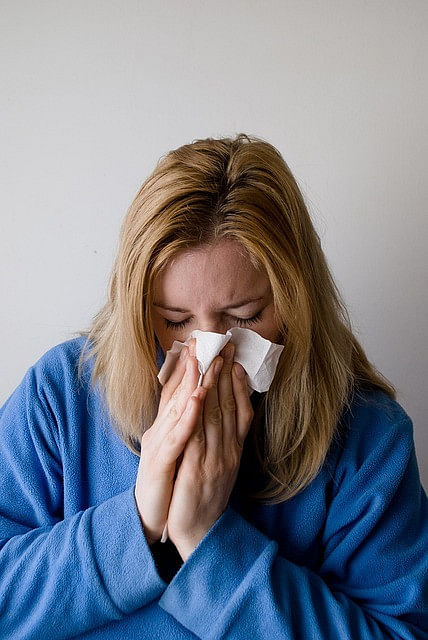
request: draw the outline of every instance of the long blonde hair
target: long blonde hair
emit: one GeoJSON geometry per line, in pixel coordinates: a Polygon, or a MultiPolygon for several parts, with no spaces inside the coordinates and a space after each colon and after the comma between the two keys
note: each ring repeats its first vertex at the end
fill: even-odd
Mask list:
{"type": "Polygon", "coordinates": [[[110,280],[108,301],[94,318],[89,329],[76,334],[87,337],[79,359],[79,377],[85,360],[94,357],[91,381],[104,398],[115,429],[130,450],[140,456],[141,433],[152,425],[157,413],[161,388],[157,378],[156,345],[151,316],[154,280],[178,252],[227,239],[238,241],[247,251],[254,266],[267,271],[273,294],[276,321],[282,329],[280,341],[284,346],[273,382],[255,414],[249,442],[268,481],[261,490],[250,495],[266,504],[275,504],[289,499],[304,489],[319,472],[334,437],[342,411],[350,405],[353,394],[364,388],[379,388],[395,399],[396,390],[369,361],[352,331],[349,316],[330,272],[316,232],[295,179],[278,150],[263,139],[241,133],[234,138],[200,139],[172,150],[160,159],[151,175],[143,182],[122,223],[119,246],[110,280]]]}

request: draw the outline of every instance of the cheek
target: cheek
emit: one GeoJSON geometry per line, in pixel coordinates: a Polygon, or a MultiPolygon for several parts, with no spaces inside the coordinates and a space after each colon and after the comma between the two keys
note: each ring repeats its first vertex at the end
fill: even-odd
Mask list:
{"type": "Polygon", "coordinates": [[[162,325],[155,325],[155,334],[159,342],[164,353],[172,348],[174,340],[181,342],[185,342],[188,336],[185,330],[178,331],[167,328],[162,321],[162,325]]]}
{"type": "Polygon", "coordinates": [[[262,324],[260,333],[267,339],[274,343],[279,343],[281,339],[281,335],[282,333],[279,327],[274,318],[273,309],[266,315],[262,324]]]}

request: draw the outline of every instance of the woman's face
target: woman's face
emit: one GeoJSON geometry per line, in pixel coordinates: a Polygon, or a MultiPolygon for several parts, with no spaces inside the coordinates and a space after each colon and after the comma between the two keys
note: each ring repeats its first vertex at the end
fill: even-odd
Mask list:
{"type": "Polygon", "coordinates": [[[279,341],[280,331],[274,320],[274,310],[272,293],[267,275],[254,268],[240,245],[231,240],[224,240],[213,246],[204,245],[188,252],[182,252],[174,258],[155,282],[152,317],[155,333],[164,353],[171,348],[174,340],[184,342],[192,331],[196,329],[224,334],[230,328],[237,326],[251,329],[272,342],[279,341]]]}

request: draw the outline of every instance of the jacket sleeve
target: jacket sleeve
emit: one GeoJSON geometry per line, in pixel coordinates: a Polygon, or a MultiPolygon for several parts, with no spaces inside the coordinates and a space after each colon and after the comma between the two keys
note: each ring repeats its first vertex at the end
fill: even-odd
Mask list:
{"type": "Polygon", "coordinates": [[[159,597],[166,585],[158,574],[146,540],[134,496],[135,485],[103,502],[63,519],[62,463],[57,442],[55,418],[46,400],[38,389],[32,367],[0,410],[0,637],[30,640],[45,638],[52,640],[69,638],[123,617],[159,597]]]}
{"type": "Polygon", "coordinates": [[[159,605],[179,622],[203,640],[235,640],[247,638],[273,640],[295,640],[316,638],[320,640],[420,640],[428,638],[428,516],[427,497],[421,485],[413,441],[413,426],[409,418],[382,435],[357,469],[342,475],[339,488],[330,503],[323,532],[320,565],[317,572],[296,564],[278,554],[278,543],[267,537],[229,505],[191,554],[161,596],[159,605]]]}

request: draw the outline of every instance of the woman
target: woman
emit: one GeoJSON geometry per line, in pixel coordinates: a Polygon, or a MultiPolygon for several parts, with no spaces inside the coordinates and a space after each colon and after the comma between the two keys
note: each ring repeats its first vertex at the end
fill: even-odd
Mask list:
{"type": "Polygon", "coordinates": [[[427,566],[428,510],[415,455],[412,421],[396,400],[394,387],[371,365],[354,335],[297,184],[277,149],[263,140],[241,134],[234,138],[198,140],[166,154],[138,192],[124,221],[107,302],[87,331],[50,349],[29,370],[1,410],[0,574],[2,594],[0,638],[201,638],[205,639],[428,638],[427,566]],[[235,326],[246,326],[268,340],[284,345],[272,384],[266,393],[249,393],[244,371],[223,348],[197,389],[198,373],[193,340],[162,389],[156,376],[174,340],[184,342],[194,329],[223,333],[235,326]],[[167,524],[169,538],[165,544],[158,542],[167,524]]]}

